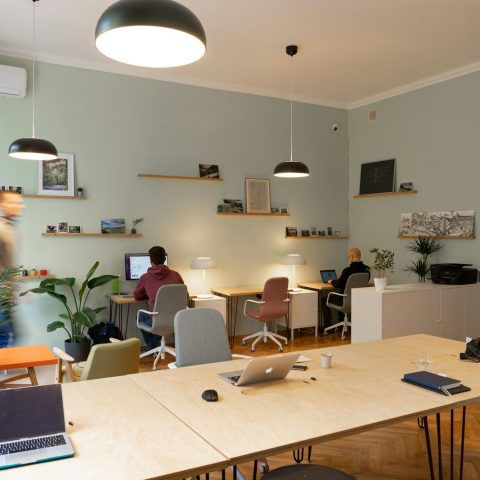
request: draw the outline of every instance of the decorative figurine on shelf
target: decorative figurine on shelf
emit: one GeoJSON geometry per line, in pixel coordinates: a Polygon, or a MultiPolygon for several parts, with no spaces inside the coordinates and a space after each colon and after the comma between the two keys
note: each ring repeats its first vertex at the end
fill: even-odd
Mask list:
{"type": "Polygon", "coordinates": [[[137,233],[135,226],[143,221],[143,218],[133,219],[133,225],[130,233],[133,235],[137,233]]]}
{"type": "Polygon", "coordinates": [[[84,189],[82,187],[78,187],[76,191],[76,196],[79,197],[83,197],[85,192],[84,193],[84,189]]]}

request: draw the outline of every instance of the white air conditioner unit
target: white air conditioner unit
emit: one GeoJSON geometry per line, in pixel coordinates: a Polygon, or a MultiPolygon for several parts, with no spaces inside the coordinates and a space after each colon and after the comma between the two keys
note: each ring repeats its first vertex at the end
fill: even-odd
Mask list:
{"type": "Polygon", "coordinates": [[[25,68],[13,67],[12,66],[0,65],[0,96],[3,96],[19,98],[25,98],[27,90],[27,72],[25,68]]]}

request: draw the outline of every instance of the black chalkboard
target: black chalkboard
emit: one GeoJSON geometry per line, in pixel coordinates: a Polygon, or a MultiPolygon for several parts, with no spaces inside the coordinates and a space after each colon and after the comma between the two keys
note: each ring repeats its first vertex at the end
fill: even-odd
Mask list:
{"type": "Polygon", "coordinates": [[[362,164],[361,167],[360,194],[369,194],[376,193],[393,192],[395,189],[395,159],[389,159],[391,160],[386,160],[362,164]]]}

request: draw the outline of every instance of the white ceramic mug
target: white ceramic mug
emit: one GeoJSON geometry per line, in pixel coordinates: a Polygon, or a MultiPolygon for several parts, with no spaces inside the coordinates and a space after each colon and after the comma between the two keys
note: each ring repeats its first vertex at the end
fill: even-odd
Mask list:
{"type": "Polygon", "coordinates": [[[332,360],[332,356],[334,356],[330,353],[322,353],[321,356],[321,362],[322,368],[326,368],[327,369],[331,367],[332,360]]]}

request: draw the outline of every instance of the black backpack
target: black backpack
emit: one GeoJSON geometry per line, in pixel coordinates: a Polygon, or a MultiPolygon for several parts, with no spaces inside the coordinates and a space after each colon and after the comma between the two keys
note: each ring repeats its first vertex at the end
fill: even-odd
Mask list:
{"type": "Polygon", "coordinates": [[[466,350],[464,354],[460,354],[461,359],[474,361],[480,363],[480,338],[475,338],[466,344],[466,350]]]}
{"type": "Polygon", "coordinates": [[[109,343],[109,338],[115,338],[120,340],[124,340],[122,334],[120,330],[114,323],[110,322],[102,322],[93,326],[88,330],[88,334],[92,340],[94,345],[97,344],[109,343]]]}

